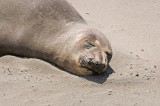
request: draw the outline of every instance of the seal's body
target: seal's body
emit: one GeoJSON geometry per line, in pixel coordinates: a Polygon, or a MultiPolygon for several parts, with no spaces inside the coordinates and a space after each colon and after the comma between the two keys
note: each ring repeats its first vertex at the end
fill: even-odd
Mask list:
{"type": "Polygon", "coordinates": [[[64,69],[72,73],[82,75],[90,75],[95,73],[98,74],[102,73],[107,66],[111,58],[112,52],[110,44],[107,38],[103,34],[96,30],[89,27],[84,20],[78,13],[69,3],[64,0],[0,0],[0,55],[12,55],[28,57],[41,59],[51,63],[64,69]]]}

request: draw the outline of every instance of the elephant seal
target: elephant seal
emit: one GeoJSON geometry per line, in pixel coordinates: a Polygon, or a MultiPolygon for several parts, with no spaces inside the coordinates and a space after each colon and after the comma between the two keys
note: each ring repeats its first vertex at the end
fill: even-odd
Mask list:
{"type": "Polygon", "coordinates": [[[10,55],[21,56],[31,58],[35,58],[43,60],[53,64],[65,70],[74,74],[81,75],[86,75],[99,74],[103,72],[108,65],[111,59],[112,55],[112,51],[110,43],[107,37],[100,32],[96,30],[89,27],[85,21],[71,5],[67,1],[63,0],[0,0],[0,55],[10,55]]]}

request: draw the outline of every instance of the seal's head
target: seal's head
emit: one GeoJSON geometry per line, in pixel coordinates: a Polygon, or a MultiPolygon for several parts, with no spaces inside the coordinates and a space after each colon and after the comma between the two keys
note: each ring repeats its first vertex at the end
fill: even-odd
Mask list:
{"type": "Polygon", "coordinates": [[[74,46],[74,59],[76,56],[76,61],[74,66],[72,66],[76,72],[76,74],[85,75],[100,74],[105,71],[105,70],[109,64],[110,61],[112,57],[112,51],[110,43],[107,37],[100,32],[96,30],[90,29],[89,30],[85,30],[80,32],[76,38],[77,39],[74,46]]]}

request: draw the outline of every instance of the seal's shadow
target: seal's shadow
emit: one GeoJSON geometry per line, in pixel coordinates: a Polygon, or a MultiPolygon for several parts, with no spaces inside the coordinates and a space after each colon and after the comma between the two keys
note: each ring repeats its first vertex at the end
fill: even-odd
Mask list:
{"type": "MultiPolygon", "coordinates": [[[[109,65],[104,72],[99,75],[95,75],[85,76],[77,75],[67,71],[65,69],[54,64],[54,66],[58,68],[63,71],[67,72],[73,75],[79,76],[79,77],[87,79],[87,80],[101,84],[102,84],[106,81],[110,74],[115,73],[115,72],[109,65]]],[[[52,63],[52,65],[53,65],[53,64],[52,63]]]]}
{"type": "Polygon", "coordinates": [[[109,65],[108,68],[104,71],[106,72],[101,73],[103,74],[98,75],[84,76],[79,76],[93,82],[95,82],[101,84],[105,82],[108,78],[110,74],[115,73],[115,72],[109,65]]]}

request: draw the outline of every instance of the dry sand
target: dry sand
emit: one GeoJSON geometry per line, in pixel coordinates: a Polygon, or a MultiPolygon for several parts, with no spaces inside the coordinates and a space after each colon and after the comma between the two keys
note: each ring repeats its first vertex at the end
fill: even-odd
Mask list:
{"type": "Polygon", "coordinates": [[[106,35],[110,36],[112,43],[113,51],[114,55],[110,65],[111,67],[116,73],[114,73],[109,76],[106,74],[98,76],[80,77],[73,75],[58,69],[55,67],[45,62],[35,59],[20,58],[12,56],[7,56],[0,58],[0,106],[160,106],[160,36],[160,0],[88,0],[69,0],[70,3],[75,7],[88,23],[91,26],[101,31],[106,35]]]}

